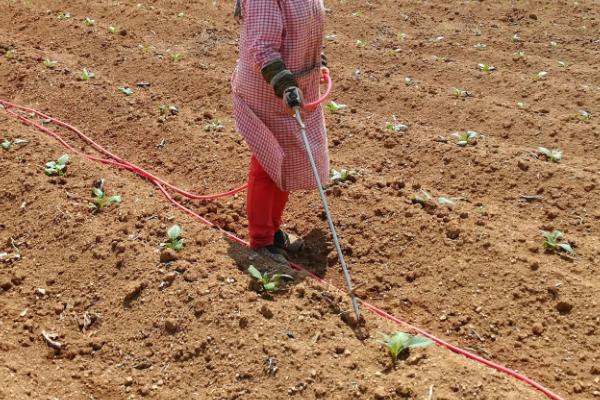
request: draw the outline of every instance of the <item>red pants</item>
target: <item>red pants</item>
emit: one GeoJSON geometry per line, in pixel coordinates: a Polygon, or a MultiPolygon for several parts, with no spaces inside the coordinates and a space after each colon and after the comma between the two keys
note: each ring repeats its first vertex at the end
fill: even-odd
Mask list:
{"type": "Polygon", "coordinates": [[[274,234],[280,227],[282,220],[282,215],[290,193],[281,191],[268,175],[263,169],[253,154],[250,164],[247,193],[246,208],[249,228],[250,244],[253,249],[259,248],[273,244],[274,234]]]}

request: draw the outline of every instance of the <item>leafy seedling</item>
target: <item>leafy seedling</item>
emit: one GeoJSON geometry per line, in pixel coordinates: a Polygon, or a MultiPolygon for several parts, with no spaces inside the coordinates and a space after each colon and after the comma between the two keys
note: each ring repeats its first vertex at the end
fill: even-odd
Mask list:
{"type": "Polygon", "coordinates": [[[184,245],[184,241],[182,237],[182,228],[178,225],[174,225],[168,229],[167,233],[168,239],[166,243],[166,247],[174,250],[179,251],[183,249],[184,245]]]}
{"type": "Polygon", "coordinates": [[[23,139],[16,139],[12,141],[9,140],[5,138],[0,145],[3,149],[7,151],[11,149],[13,145],[23,145],[28,143],[28,141],[23,139]]]}
{"type": "Polygon", "coordinates": [[[534,74],[533,79],[534,81],[538,81],[545,80],[547,76],[547,72],[545,71],[541,71],[536,74],[534,74]]]}
{"type": "Polygon", "coordinates": [[[325,107],[327,111],[332,113],[336,113],[348,107],[348,106],[343,104],[339,104],[333,101],[330,101],[325,107]]]}
{"type": "Polygon", "coordinates": [[[526,102],[520,101],[518,102],[517,103],[517,107],[521,109],[526,109],[528,105],[527,104],[526,102]]]}
{"type": "Polygon", "coordinates": [[[112,34],[116,34],[120,33],[120,28],[118,26],[112,25],[108,27],[108,32],[112,34]]]}
{"type": "Polygon", "coordinates": [[[414,204],[418,204],[424,207],[428,204],[431,204],[432,200],[432,196],[427,192],[424,190],[422,190],[418,193],[413,195],[411,199],[412,203],[414,204]]]}
{"type": "Polygon", "coordinates": [[[59,21],[63,21],[67,20],[71,18],[71,16],[69,12],[62,12],[62,11],[58,13],[57,18],[59,21]]]}
{"type": "Polygon", "coordinates": [[[435,343],[431,340],[421,336],[408,334],[408,333],[397,331],[391,335],[382,334],[383,338],[381,342],[387,349],[394,365],[397,362],[398,358],[402,353],[411,349],[427,347],[435,343]]]}
{"type": "Polygon", "coordinates": [[[480,71],[487,72],[491,72],[496,70],[496,69],[493,65],[489,64],[482,63],[477,65],[480,71]]]}
{"type": "Polygon", "coordinates": [[[54,69],[58,63],[57,61],[46,58],[43,63],[48,69],[54,69]]]}
{"type": "Polygon", "coordinates": [[[513,43],[517,43],[522,41],[520,37],[516,32],[512,37],[512,39],[513,43]]]}
{"type": "Polygon", "coordinates": [[[558,61],[558,66],[561,68],[568,69],[572,64],[572,62],[566,61],[558,61]]]}
{"type": "Polygon", "coordinates": [[[159,106],[159,111],[161,115],[165,115],[169,114],[172,115],[176,115],[179,113],[179,109],[176,106],[172,105],[167,105],[163,104],[159,106]]]}
{"type": "Polygon", "coordinates": [[[578,119],[582,121],[587,122],[591,120],[592,119],[592,115],[590,112],[583,110],[579,110],[577,116],[578,119]]]}
{"type": "Polygon", "coordinates": [[[550,149],[543,147],[538,147],[538,153],[544,156],[545,156],[546,160],[549,161],[557,163],[561,161],[562,157],[562,151],[559,149],[550,149]]]}
{"type": "Polygon", "coordinates": [[[177,53],[172,53],[170,56],[172,61],[174,62],[178,62],[182,60],[183,59],[183,55],[181,53],[175,52],[177,53]]]}
{"type": "Polygon", "coordinates": [[[11,60],[15,57],[16,53],[16,50],[12,49],[10,49],[5,51],[4,56],[7,60],[11,60]]]}
{"type": "Polygon", "coordinates": [[[354,17],[359,17],[363,14],[362,13],[361,11],[356,11],[351,14],[354,17]]]}
{"type": "Polygon", "coordinates": [[[86,68],[84,68],[79,78],[80,81],[88,81],[91,79],[95,79],[95,75],[93,72],[86,68]]]}
{"type": "Polygon", "coordinates": [[[352,176],[351,172],[345,169],[338,170],[334,169],[330,169],[330,177],[331,181],[335,183],[339,183],[347,181],[352,176]]]}
{"type": "Polygon", "coordinates": [[[88,17],[87,17],[83,20],[83,24],[88,27],[94,26],[95,24],[95,20],[88,17]]]}
{"type": "Polygon", "coordinates": [[[559,242],[563,236],[562,232],[558,231],[559,230],[555,230],[551,232],[547,231],[542,231],[542,233],[544,240],[543,244],[545,249],[549,251],[560,251],[568,253],[573,253],[573,249],[572,249],[571,245],[565,242],[559,242]]]}
{"type": "Polygon", "coordinates": [[[357,40],[356,43],[356,47],[360,48],[364,48],[366,46],[367,42],[362,40],[357,40]]]}
{"type": "Polygon", "coordinates": [[[472,96],[472,93],[466,90],[454,87],[451,90],[452,95],[456,97],[468,97],[472,96]]]}
{"type": "Polygon", "coordinates": [[[412,86],[416,83],[415,82],[411,77],[405,77],[404,80],[405,85],[408,86],[412,86]]]}
{"type": "Polygon", "coordinates": [[[258,282],[262,287],[265,291],[270,292],[278,290],[280,287],[281,279],[283,278],[293,280],[292,276],[285,274],[274,274],[270,276],[266,273],[262,273],[256,269],[252,264],[247,270],[248,274],[258,282]]]}
{"type": "Polygon", "coordinates": [[[92,193],[93,199],[91,203],[87,206],[95,212],[98,212],[104,208],[114,204],[119,204],[121,201],[121,196],[118,195],[107,197],[103,189],[103,180],[101,180],[99,185],[92,188],[92,193]]]}
{"type": "Polygon", "coordinates": [[[206,132],[217,131],[221,131],[224,129],[224,125],[220,122],[222,121],[215,120],[217,121],[212,121],[205,125],[204,129],[206,132]]]}
{"type": "Polygon", "coordinates": [[[474,48],[478,50],[483,50],[487,49],[487,45],[483,43],[478,43],[474,45],[474,48]]]}
{"type": "Polygon", "coordinates": [[[132,89],[128,87],[118,87],[119,92],[120,92],[127,96],[131,96],[134,93],[132,89]]]}
{"type": "Polygon", "coordinates": [[[455,204],[455,201],[446,197],[439,197],[437,200],[438,204],[443,205],[451,206],[455,204]]]}
{"type": "Polygon", "coordinates": [[[325,37],[326,40],[329,41],[333,42],[336,40],[337,36],[334,34],[327,34],[325,37]]]}
{"type": "Polygon", "coordinates": [[[407,125],[403,124],[399,124],[390,122],[386,122],[386,130],[390,131],[391,132],[395,132],[397,133],[406,131],[409,127],[407,125]]]}
{"type": "Polygon", "coordinates": [[[474,140],[478,135],[478,133],[474,131],[468,131],[463,133],[459,132],[456,132],[451,135],[456,138],[456,144],[459,146],[464,147],[473,142],[474,140]]]}
{"type": "Polygon", "coordinates": [[[525,51],[521,50],[514,52],[513,54],[514,58],[518,59],[522,58],[521,59],[525,57],[526,55],[525,51]]]}
{"type": "Polygon", "coordinates": [[[69,156],[66,154],[64,154],[55,161],[50,161],[46,163],[44,171],[47,176],[64,176],[67,170],[67,166],[69,162],[69,156]]]}
{"type": "Polygon", "coordinates": [[[405,32],[401,32],[397,34],[397,39],[402,42],[403,42],[408,38],[408,34],[404,33],[405,32]]]}

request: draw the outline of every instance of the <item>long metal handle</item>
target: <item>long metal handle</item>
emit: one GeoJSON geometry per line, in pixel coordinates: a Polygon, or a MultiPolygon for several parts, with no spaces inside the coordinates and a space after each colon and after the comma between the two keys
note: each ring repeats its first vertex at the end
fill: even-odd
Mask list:
{"type": "Polygon", "coordinates": [[[360,324],[360,310],[357,299],[353,292],[353,287],[352,282],[343,254],[332,218],[324,191],[321,182],[316,165],[308,139],[306,135],[306,128],[301,116],[299,107],[294,107],[295,118],[300,127],[303,141],[308,154],[311,166],[317,185],[326,216],[329,227],[331,232],[338,256],[349,291],[353,308],[356,316],[356,323],[360,324]]]}

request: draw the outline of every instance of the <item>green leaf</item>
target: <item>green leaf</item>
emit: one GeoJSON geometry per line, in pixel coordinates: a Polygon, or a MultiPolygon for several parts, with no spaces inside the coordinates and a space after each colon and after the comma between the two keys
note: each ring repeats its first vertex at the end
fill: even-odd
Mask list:
{"type": "Polygon", "coordinates": [[[409,338],[407,346],[409,348],[419,348],[426,347],[435,343],[431,340],[427,338],[420,336],[413,336],[409,338]]]}
{"type": "Polygon", "coordinates": [[[118,87],[118,89],[119,91],[127,96],[131,96],[133,94],[133,90],[131,88],[125,87],[118,87]]]}
{"type": "Polygon", "coordinates": [[[104,193],[103,190],[97,187],[93,187],[92,190],[92,194],[98,198],[98,199],[102,199],[104,197],[104,193]]]}
{"type": "Polygon", "coordinates": [[[121,196],[117,195],[116,195],[109,197],[106,202],[107,202],[107,205],[118,204],[121,202],[121,196]]]}
{"type": "Polygon", "coordinates": [[[69,155],[67,154],[63,154],[62,156],[58,158],[57,163],[57,164],[62,166],[66,166],[69,161],[69,155]]]}
{"type": "Polygon", "coordinates": [[[277,289],[278,288],[278,284],[277,281],[271,281],[263,284],[263,288],[267,291],[273,291],[277,289]]]}
{"type": "Polygon", "coordinates": [[[28,141],[23,139],[18,138],[13,141],[14,146],[15,145],[23,145],[28,143],[28,141]]]}
{"type": "Polygon", "coordinates": [[[438,203],[441,205],[454,205],[455,203],[454,201],[446,197],[439,197],[438,199],[438,203]]]}
{"type": "Polygon", "coordinates": [[[167,233],[168,237],[172,239],[173,240],[180,238],[182,233],[182,228],[178,225],[174,225],[168,229],[167,233]]]}
{"type": "Polygon", "coordinates": [[[573,251],[573,250],[570,244],[566,243],[562,243],[558,245],[558,246],[561,250],[568,253],[572,253],[573,251]]]}
{"type": "Polygon", "coordinates": [[[177,251],[178,251],[182,250],[184,246],[184,242],[183,239],[177,239],[172,242],[173,244],[172,248],[177,251]]]}
{"type": "Polygon", "coordinates": [[[58,172],[55,169],[51,168],[46,168],[44,171],[44,173],[48,176],[52,176],[56,174],[58,172]]]}
{"type": "Polygon", "coordinates": [[[2,143],[1,142],[1,147],[5,150],[9,150],[11,148],[12,144],[8,139],[4,139],[2,143]]]}
{"type": "Polygon", "coordinates": [[[261,273],[252,265],[250,265],[247,270],[248,273],[255,279],[260,281],[263,278],[261,273]]]}

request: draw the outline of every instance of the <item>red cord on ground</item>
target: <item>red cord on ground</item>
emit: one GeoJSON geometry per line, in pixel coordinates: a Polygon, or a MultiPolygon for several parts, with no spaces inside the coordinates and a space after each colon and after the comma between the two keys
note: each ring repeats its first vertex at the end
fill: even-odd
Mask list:
{"type": "MultiPolygon", "coordinates": [[[[172,205],[197,220],[209,226],[218,230],[225,236],[232,241],[245,246],[249,245],[246,241],[222,229],[192,210],[175,200],[167,190],[169,189],[187,198],[197,200],[205,200],[216,199],[230,196],[245,190],[246,184],[230,191],[213,195],[200,195],[189,193],[170,184],[147,171],[113,154],[95,142],[89,137],[73,126],[35,110],[0,99],[0,104],[8,113],[21,121],[25,124],[45,133],[56,140],[69,150],[89,160],[113,166],[131,171],[153,183],[172,205]],[[81,152],[69,144],[57,133],[28,118],[36,116],[44,121],[53,123],[74,133],[96,150],[108,158],[97,157],[81,152]],[[22,113],[15,112],[13,109],[22,113]]],[[[363,307],[388,320],[418,333],[432,340],[444,348],[526,383],[545,395],[548,399],[557,400],[563,400],[562,398],[540,384],[525,376],[513,370],[483,358],[440,339],[420,328],[410,324],[367,302],[360,300],[363,307]]],[[[290,262],[290,266],[303,272],[322,285],[343,293],[348,293],[307,270],[301,266],[290,262]]]]}

